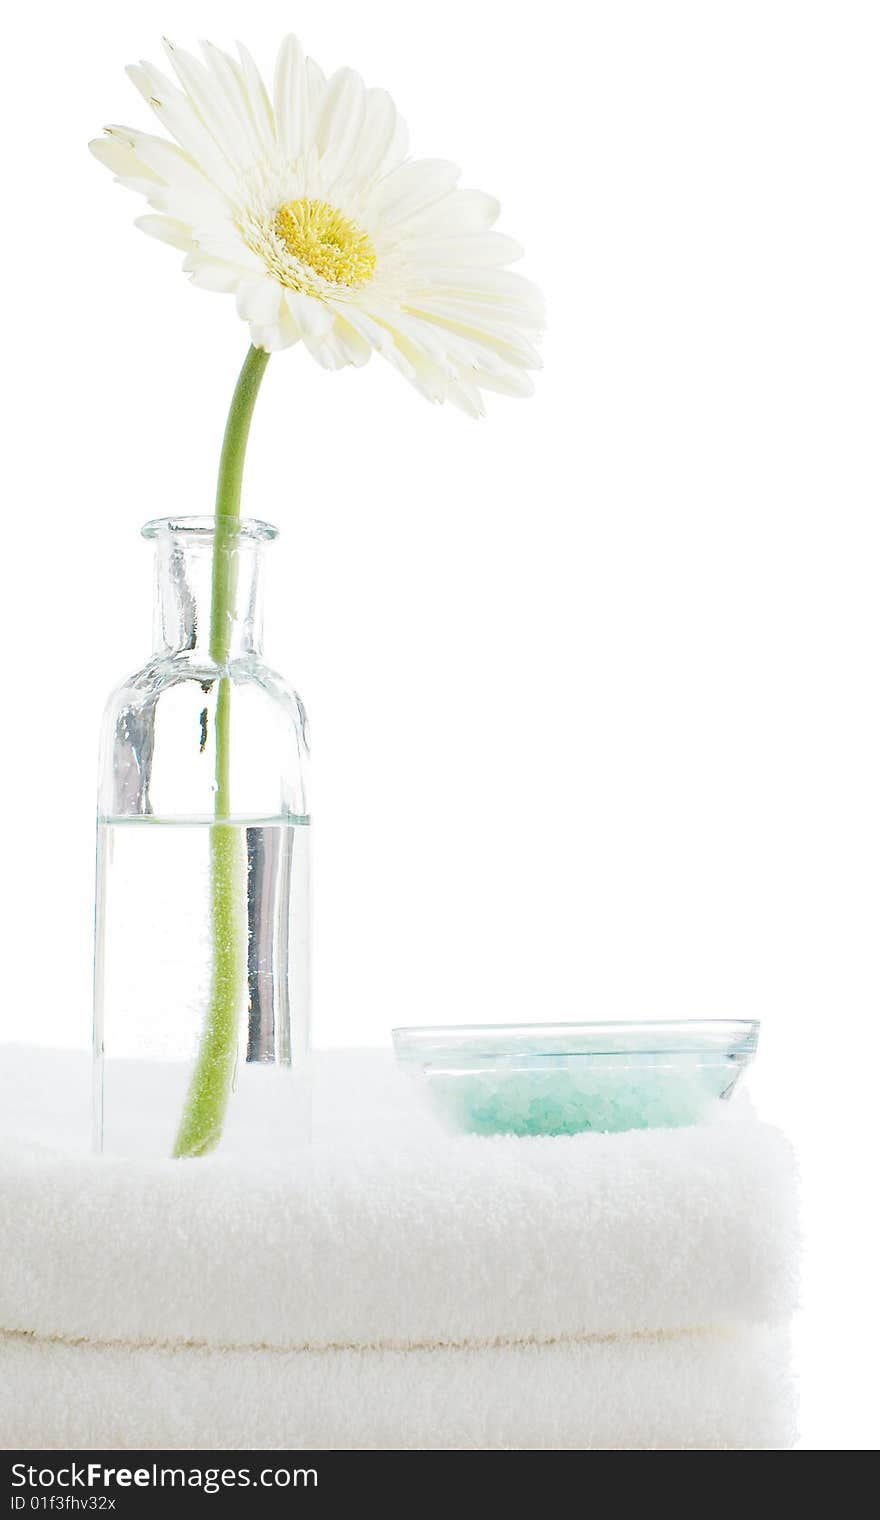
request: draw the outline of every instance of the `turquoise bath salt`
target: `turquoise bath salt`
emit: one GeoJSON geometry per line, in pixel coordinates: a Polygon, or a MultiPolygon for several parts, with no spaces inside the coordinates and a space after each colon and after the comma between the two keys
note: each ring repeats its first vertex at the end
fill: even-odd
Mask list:
{"type": "Polygon", "coordinates": [[[589,1063],[584,1070],[573,1071],[565,1066],[548,1070],[506,1070],[501,1066],[491,1069],[449,1072],[425,1072],[431,1098],[443,1117],[459,1131],[481,1135],[570,1135],[586,1131],[611,1132],[658,1127],[673,1127],[701,1122],[720,1095],[717,1071],[696,1066],[670,1068],[666,1066],[600,1069],[589,1063]]]}
{"type": "Polygon", "coordinates": [[[684,1126],[707,1120],[718,1100],[728,1098],[756,1052],[759,1025],[755,1020],[683,1020],[667,1021],[408,1027],[392,1031],[398,1061],[423,1087],[439,1116],[453,1131],[477,1135],[556,1136],[684,1126]]]}

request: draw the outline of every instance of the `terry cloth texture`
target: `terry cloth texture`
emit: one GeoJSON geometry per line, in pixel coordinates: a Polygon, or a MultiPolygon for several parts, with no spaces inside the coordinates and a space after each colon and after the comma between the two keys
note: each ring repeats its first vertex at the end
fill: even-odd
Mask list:
{"type": "Polygon", "coordinates": [[[0,1441],[6,1446],[55,1445],[334,1447],[775,1447],[789,1444],[792,1416],[783,1328],[793,1308],[797,1251],[793,1166],[786,1140],[739,1105],[720,1106],[716,1122],[691,1128],[545,1139],[447,1137],[435,1126],[412,1085],[382,1052],[327,1053],[316,1061],[315,1144],[268,1169],[217,1158],[191,1162],[99,1160],[88,1155],[78,1115],[86,1109],[87,1061],[77,1055],[6,1048],[0,1055],[4,1137],[0,1144],[0,1383],[0,1441]],[[263,1434],[245,1406],[260,1385],[277,1408],[263,1434]],[[81,1384],[64,1416],[62,1393],[81,1384]]]}
{"type": "Polygon", "coordinates": [[[396,1351],[371,1349],[297,1352],[145,1348],[50,1342],[28,1337],[0,1337],[0,1422],[12,1446],[21,1449],[444,1449],[781,1449],[791,1444],[793,1424],[785,1338],[777,1332],[752,1329],[732,1332],[696,1332],[667,1337],[627,1337],[583,1343],[396,1351]]]}

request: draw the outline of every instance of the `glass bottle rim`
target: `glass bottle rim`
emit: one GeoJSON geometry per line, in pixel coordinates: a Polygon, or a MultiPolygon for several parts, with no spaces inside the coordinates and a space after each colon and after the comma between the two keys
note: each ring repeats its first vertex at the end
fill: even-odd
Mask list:
{"type": "Polygon", "coordinates": [[[217,516],[213,515],[186,515],[184,516],[162,517],[150,520],[141,529],[142,536],[148,540],[156,540],[162,537],[182,538],[197,541],[208,541],[214,537],[218,522],[239,542],[258,544],[272,541],[279,536],[278,527],[258,519],[217,516]]]}

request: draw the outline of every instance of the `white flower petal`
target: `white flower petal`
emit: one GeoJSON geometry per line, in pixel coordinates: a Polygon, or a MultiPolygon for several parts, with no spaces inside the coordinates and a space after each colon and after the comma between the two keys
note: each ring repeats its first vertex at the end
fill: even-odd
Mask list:
{"type": "Polygon", "coordinates": [[[222,200],[211,183],[201,172],[197,165],[176,145],[161,137],[127,128],[113,128],[118,133],[127,133],[136,156],[165,185],[192,191],[199,195],[210,195],[219,207],[223,205],[222,200]]]}
{"type": "Polygon", "coordinates": [[[279,351],[295,344],[302,336],[287,313],[283,311],[276,322],[266,325],[252,323],[250,329],[251,340],[254,346],[269,352],[279,351]]]}
{"type": "Polygon", "coordinates": [[[399,368],[427,400],[442,402],[446,397],[449,380],[453,378],[444,348],[438,342],[428,326],[412,320],[399,310],[373,302],[369,313],[378,326],[385,329],[392,341],[392,347],[384,346],[381,350],[382,354],[399,368]]]}
{"type": "Polygon", "coordinates": [[[164,46],[173,68],[195,112],[227,161],[239,170],[247,167],[251,158],[237,118],[230,112],[229,103],[214,73],[187,51],[179,48],[166,38],[164,46]]]}
{"type": "Polygon", "coordinates": [[[237,157],[249,167],[264,160],[274,141],[274,131],[269,138],[258,124],[241,67],[238,61],[210,42],[204,40],[201,45],[208,74],[215,80],[230,118],[230,130],[234,129],[241,144],[237,157]]]}
{"type": "Polygon", "coordinates": [[[200,251],[208,256],[221,259],[234,264],[241,268],[265,275],[265,264],[242,240],[234,227],[221,222],[212,224],[198,223],[193,229],[193,239],[200,251]]]}
{"type": "Polygon", "coordinates": [[[472,297],[492,303],[503,304],[544,317],[544,298],[537,286],[519,274],[506,270],[479,267],[469,270],[454,266],[432,269],[429,289],[472,297]]]}
{"type": "Polygon", "coordinates": [[[275,116],[278,141],[283,154],[290,161],[298,159],[305,154],[312,140],[314,118],[318,96],[323,91],[324,77],[312,60],[306,58],[297,37],[289,36],[281,44],[276,64],[275,79],[275,116]]]}
{"type": "Polygon", "coordinates": [[[390,331],[375,321],[366,310],[352,304],[346,310],[345,319],[364,340],[374,349],[385,357],[389,357],[395,349],[394,338],[390,331]]]}
{"type": "Polygon", "coordinates": [[[389,362],[411,385],[416,383],[416,371],[399,346],[391,338],[390,342],[385,346],[377,350],[382,358],[389,362]]]}
{"type": "Polygon", "coordinates": [[[158,69],[143,60],[140,65],[128,67],[127,73],[153,110],[179,144],[212,183],[225,191],[235,191],[235,178],[230,163],[219,150],[216,143],[199,118],[190,101],[158,69]]]}
{"type": "Polygon", "coordinates": [[[449,194],[407,220],[405,227],[401,227],[401,233],[409,237],[448,237],[469,235],[487,230],[493,225],[500,213],[500,204],[496,199],[477,190],[467,189],[455,189],[449,194]]]}
{"type": "Polygon", "coordinates": [[[504,360],[524,368],[542,368],[541,357],[515,325],[499,322],[493,311],[491,318],[484,310],[458,307],[445,303],[426,301],[414,306],[407,304],[406,309],[410,315],[423,319],[455,339],[455,352],[460,350],[460,340],[478,350],[487,349],[496,353],[504,360]]]}
{"type": "Polygon", "coordinates": [[[406,158],[409,150],[409,134],[406,122],[398,112],[395,129],[391,143],[379,167],[379,175],[387,175],[400,166],[406,158]]]}
{"type": "Polygon", "coordinates": [[[515,339],[517,335],[537,336],[544,329],[544,314],[512,305],[505,305],[496,301],[481,301],[477,296],[462,296],[457,299],[452,292],[430,289],[416,294],[408,294],[405,303],[407,309],[454,326],[477,329],[495,334],[500,339],[515,339]]]}
{"type": "Polygon", "coordinates": [[[361,77],[351,69],[344,68],[337,71],[328,81],[319,107],[315,129],[315,143],[320,157],[327,160],[328,185],[345,168],[354,153],[362,134],[365,118],[365,89],[361,77]]]}
{"type": "Polygon", "coordinates": [[[181,220],[199,224],[213,225],[224,220],[224,205],[209,186],[203,193],[191,188],[184,189],[171,186],[152,188],[149,200],[153,207],[181,220]]]}
{"type": "Polygon", "coordinates": [[[250,52],[239,42],[237,46],[241,63],[242,85],[257,134],[264,144],[267,154],[274,150],[277,139],[275,117],[270,96],[250,52]]]}
{"type": "Polygon", "coordinates": [[[395,340],[397,348],[411,366],[410,381],[424,398],[434,403],[442,403],[447,399],[451,377],[443,368],[426,358],[419,348],[398,333],[395,340]]]}
{"type": "Polygon", "coordinates": [[[159,211],[166,211],[165,200],[166,188],[146,178],[134,175],[130,176],[116,176],[116,182],[122,187],[144,195],[150,205],[159,211]]]}
{"type": "Polygon", "coordinates": [[[369,224],[395,228],[446,195],[454,188],[460,172],[455,165],[443,160],[414,160],[404,164],[382,179],[370,199],[367,215],[369,224]]]}
{"type": "Polygon", "coordinates": [[[407,259],[421,268],[434,269],[444,266],[489,267],[500,267],[522,258],[523,248],[514,239],[493,231],[484,231],[470,236],[435,237],[431,239],[417,239],[405,243],[407,259]]]}
{"type": "Polygon", "coordinates": [[[284,293],[287,307],[297,325],[305,336],[316,339],[323,338],[333,326],[334,315],[331,309],[321,301],[301,292],[288,289],[284,293]]]}
{"type": "Polygon", "coordinates": [[[373,88],[366,91],[362,128],[355,152],[351,157],[343,177],[344,184],[359,189],[361,193],[388,167],[388,159],[397,136],[399,119],[393,100],[385,90],[373,88]]]}
{"type": "Polygon", "coordinates": [[[529,374],[523,370],[508,369],[498,372],[494,370],[488,371],[478,367],[472,374],[473,382],[480,387],[513,397],[527,397],[533,395],[534,385],[529,374]]]}
{"type": "Polygon", "coordinates": [[[338,340],[332,328],[325,336],[315,337],[304,333],[304,342],[309,352],[322,368],[333,371],[346,367],[350,362],[343,346],[338,340]]]}
{"type": "Polygon", "coordinates": [[[344,355],[348,364],[360,367],[368,362],[373,351],[371,344],[364,339],[348,321],[337,313],[333,329],[333,334],[335,341],[344,355]]]}
{"type": "Polygon", "coordinates": [[[266,277],[249,275],[240,281],[236,295],[236,301],[239,314],[244,320],[264,326],[274,323],[280,314],[282,303],[283,289],[278,283],[266,277]]]}
{"type": "Polygon", "coordinates": [[[108,127],[104,137],[90,141],[88,145],[93,155],[119,178],[128,180],[139,179],[154,185],[162,183],[160,177],[138,158],[133,146],[132,134],[128,133],[122,134],[118,128],[108,127]]]}
{"type": "Polygon", "coordinates": [[[183,223],[167,216],[159,215],[145,215],[135,220],[135,225],[148,235],[186,252],[194,251],[191,229],[183,223]]]}
{"type": "Polygon", "coordinates": [[[448,348],[441,335],[435,332],[429,324],[414,317],[398,306],[374,298],[364,305],[376,322],[393,334],[395,341],[401,336],[418,347],[423,354],[432,361],[442,365],[448,348]]]}
{"type": "Polygon", "coordinates": [[[206,257],[197,253],[189,256],[183,263],[184,271],[190,275],[192,284],[202,289],[219,293],[236,293],[242,278],[242,270],[226,262],[206,257]]]}
{"type": "Polygon", "coordinates": [[[479,391],[475,385],[459,380],[449,384],[448,391],[448,400],[467,415],[478,420],[485,415],[485,408],[479,391]]]}

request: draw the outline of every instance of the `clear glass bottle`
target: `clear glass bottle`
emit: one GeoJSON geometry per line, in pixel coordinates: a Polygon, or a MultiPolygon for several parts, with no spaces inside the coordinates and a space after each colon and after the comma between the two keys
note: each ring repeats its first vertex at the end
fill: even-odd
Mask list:
{"type": "Polygon", "coordinates": [[[99,779],[94,1032],[94,1137],[96,1149],[113,1154],[160,1156],[250,1152],[277,1155],[309,1138],[309,816],[306,790],[307,722],[300,699],[261,657],[261,559],[276,530],[262,522],[220,520],[225,569],[224,662],[212,658],[211,620],[216,520],[210,517],[151,521],[142,532],[156,547],[154,657],[111,695],[102,726],[99,779]]]}

